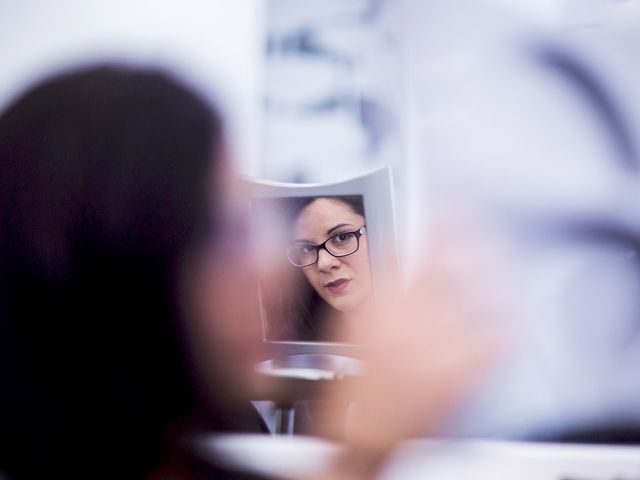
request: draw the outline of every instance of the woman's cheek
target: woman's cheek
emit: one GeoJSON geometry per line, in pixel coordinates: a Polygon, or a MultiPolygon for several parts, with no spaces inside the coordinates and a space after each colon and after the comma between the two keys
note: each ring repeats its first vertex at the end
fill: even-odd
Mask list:
{"type": "Polygon", "coordinates": [[[317,293],[321,295],[321,292],[319,288],[317,283],[318,281],[317,276],[312,268],[308,268],[310,269],[303,270],[304,275],[307,281],[313,288],[317,293]]]}

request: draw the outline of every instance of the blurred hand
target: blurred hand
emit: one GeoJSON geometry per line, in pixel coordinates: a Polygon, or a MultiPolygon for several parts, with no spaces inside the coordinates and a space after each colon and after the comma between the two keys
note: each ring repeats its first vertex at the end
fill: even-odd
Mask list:
{"type": "Polygon", "coordinates": [[[436,435],[443,432],[455,409],[470,393],[498,355],[500,342],[493,322],[499,314],[497,302],[491,300],[487,271],[479,266],[480,257],[469,249],[460,246],[450,233],[441,232],[433,238],[423,266],[411,285],[404,288],[398,275],[388,275],[382,289],[376,291],[376,303],[363,314],[350,334],[353,339],[368,345],[364,360],[368,363],[368,374],[361,379],[345,386],[329,399],[337,404],[356,399],[356,408],[346,431],[329,407],[325,413],[325,421],[333,435],[347,444],[349,451],[331,474],[332,478],[367,478],[398,442],[409,437],[436,435]]]}

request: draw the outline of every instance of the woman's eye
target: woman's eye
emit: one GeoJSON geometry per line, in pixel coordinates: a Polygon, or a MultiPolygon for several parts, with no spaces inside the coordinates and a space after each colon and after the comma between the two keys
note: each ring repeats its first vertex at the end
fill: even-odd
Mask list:
{"type": "Polygon", "coordinates": [[[350,238],[351,237],[351,233],[341,233],[333,237],[333,243],[335,244],[339,244],[347,242],[350,238]]]}
{"type": "Polygon", "coordinates": [[[310,254],[315,250],[315,246],[311,245],[300,245],[299,248],[299,250],[302,255],[306,255],[310,254]]]}

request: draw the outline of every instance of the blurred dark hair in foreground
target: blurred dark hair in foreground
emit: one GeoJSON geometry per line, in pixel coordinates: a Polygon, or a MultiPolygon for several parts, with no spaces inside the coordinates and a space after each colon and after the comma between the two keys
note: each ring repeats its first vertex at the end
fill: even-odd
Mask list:
{"type": "Polygon", "coordinates": [[[211,179],[221,162],[222,127],[218,115],[208,104],[174,78],[162,71],[107,65],[83,69],[47,80],[18,99],[0,118],[0,391],[0,469],[12,478],[37,477],[141,477],[166,462],[174,440],[196,415],[199,428],[218,430],[242,428],[200,393],[194,384],[181,315],[180,281],[186,255],[201,241],[214,242],[218,214],[207,203],[219,196],[211,179]]]}

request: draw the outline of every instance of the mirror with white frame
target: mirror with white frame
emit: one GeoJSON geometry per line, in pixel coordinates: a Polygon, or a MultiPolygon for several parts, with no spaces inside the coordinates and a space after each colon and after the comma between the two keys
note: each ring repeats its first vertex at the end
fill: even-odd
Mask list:
{"type": "Polygon", "coordinates": [[[264,340],[279,347],[285,353],[340,353],[341,346],[348,343],[346,323],[359,316],[358,311],[374,300],[376,287],[384,271],[397,265],[390,171],[387,166],[356,178],[332,184],[289,184],[250,179],[245,179],[251,195],[251,210],[255,241],[260,244],[262,253],[282,275],[282,281],[261,282],[259,286],[262,298],[269,298],[261,306],[264,340]]]}

